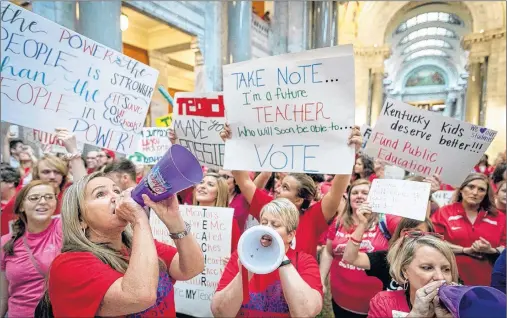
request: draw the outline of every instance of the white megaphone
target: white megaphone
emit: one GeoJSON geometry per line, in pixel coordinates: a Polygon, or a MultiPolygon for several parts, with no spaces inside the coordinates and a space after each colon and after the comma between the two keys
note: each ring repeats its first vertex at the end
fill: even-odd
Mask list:
{"type": "Polygon", "coordinates": [[[276,270],[282,262],[285,255],[285,245],[280,235],[274,230],[268,226],[258,225],[250,228],[242,234],[238,243],[238,256],[243,266],[251,272],[255,274],[267,274],[276,270]]]}

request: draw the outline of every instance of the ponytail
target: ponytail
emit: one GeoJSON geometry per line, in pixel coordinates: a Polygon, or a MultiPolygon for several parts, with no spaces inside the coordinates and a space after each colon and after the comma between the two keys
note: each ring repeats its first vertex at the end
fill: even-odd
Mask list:
{"type": "Polygon", "coordinates": [[[24,235],[26,229],[25,224],[25,222],[20,218],[19,218],[14,222],[13,234],[10,240],[6,242],[4,246],[3,245],[3,249],[8,256],[13,256],[14,254],[14,245],[16,241],[24,235]]]}

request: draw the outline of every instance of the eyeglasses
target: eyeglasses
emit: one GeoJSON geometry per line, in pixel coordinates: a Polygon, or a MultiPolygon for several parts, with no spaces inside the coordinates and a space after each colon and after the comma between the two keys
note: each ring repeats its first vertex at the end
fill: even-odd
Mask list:
{"type": "Polygon", "coordinates": [[[223,179],[228,180],[228,179],[233,177],[230,176],[225,174],[221,174],[220,177],[225,178],[223,179]]]}
{"type": "Polygon", "coordinates": [[[438,233],[432,232],[414,231],[410,231],[405,233],[404,237],[414,238],[418,238],[426,236],[432,236],[442,240],[444,240],[444,236],[438,233]]]}
{"type": "Polygon", "coordinates": [[[29,201],[33,203],[40,202],[41,198],[43,198],[47,201],[52,201],[56,199],[56,198],[55,194],[43,194],[45,195],[33,194],[35,195],[30,195],[26,197],[29,201]]]}

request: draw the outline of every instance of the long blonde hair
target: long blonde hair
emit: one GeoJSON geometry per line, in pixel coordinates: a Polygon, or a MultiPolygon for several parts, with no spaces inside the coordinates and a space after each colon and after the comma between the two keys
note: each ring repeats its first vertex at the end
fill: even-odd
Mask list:
{"type": "MultiPolygon", "coordinates": [[[[347,202],[344,211],[336,218],[337,225],[342,224],[347,231],[354,225],[353,218],[353,213],[350,199],[352,190],[356,187],[362,185],[368,185],[370,188],[370,181],[363,179],[359,179],[351,183],[348,190],[347,202]]],[[[368,230],[374,224],[378,223],[378,213],[373,213],[371,218],[367,226],[368,230]]]]}
{"type": "MultiPolygon", "coordinates": [[[[216,179],[217,185],[217,196],[215,200],[214,205],[216,207],[229,207],[229,193],[227,181],[222,177],[218,174],[214,173],[208,173],[202,178],[209,177],[207,176],[212,177],[216,179]]],[[[196,186],[193,192],[193,205],[199,205],[199,203],[196,198],[196,194],[197,188],[196,186]]]]}
{"type": "MultiPolygon", "coordinates": [[[[106,244],[95,243],[90,240],[81,225],[83,218],[83,212],[85,208],[85,191],[88,184],[93,179],[104,176],[103,172],[96,172],[84,177],[71,185],[65,192],[61,212],[63,235],[63,242],[62,253],[69,252],[90,252],[104,263],[120,273],[125,273],[128,266],[128,261],[120,252],[115,250],[106,244]]],[[[129,224],[122,233],[122,243],[130,250],[132,246],[132,230],[129,224]]]]}

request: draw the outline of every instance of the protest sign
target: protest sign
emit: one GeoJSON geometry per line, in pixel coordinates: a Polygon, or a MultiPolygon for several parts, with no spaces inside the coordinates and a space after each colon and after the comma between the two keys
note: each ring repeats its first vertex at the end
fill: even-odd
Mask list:
{"type": "Polygon", "coordinates": [[[172,113],[156,118],[155,121],[155,126],[158,127],[170,127],[172,123],[172,113]]]}
{"type": "Polygon", "coordinates": [[[361,148],[363,149],[365,148],[368,141],[371,135],[371,131],[372,131],[371,127],[369,125],[363,124],[360,129],[361,133],[361,134],[363,137],[363,143],[361,148]]]}
{"type": "Polygon", "coordinates": [[[179,92],[175,94],[175,107],[173,113],[173,120],[172,127],[177,137],[177,143],[191,151],[201,164],[210,168],[222,169],[223,165],[225,145],[219,134],[224,127],[225,121],[225,115],[223,97],[222,93],[181,93],[179,92]]]}
{"type": "MultiPolygon", "coordinates": [[[[179,281],[174,285],[176,312],[189,315],[196,317],[213,317],[210,309],[211,305],[211,301],[219,282],[225,267],[222,263],[222,259],[231,255],[231,239],[233,216],[234,209],[230,208],[204,207],[185,205],[180,205],[179,209],[184,221],[191,225],[191,233],[196,239],[203,252],[205,267],[202,273],[187,281],[179,281]]],[[[169,236],[169,231],[156,214],[152,211],[150,215],[150,224],[154,238],[160,242],[174,246],[174,243],[169,236]]]]}
{"type": "Polygon", "coordinates": [[[384,178],[387,179],[399,179],[401,180],[405,178],[405,170],[399,167],[390,165],[386,165],[384,168],[384,178]]]}
{"type": "Polygon", "coordinates": [[[349,173],[354,161],[354,149],[346,144],[354,123],[355,94],[354,73],[354,60],[352,46],[342,46],[323,50],[326,54],[322,54],[317,50],[313,51],[315,59],[306,53],[285,55],[258,59],[224,66],[224,99],[228,121],[232,131],[232,138],[226,141],[224,168],[230,170],[273,171],[316,173],[349,173]]]}
{"type": "Polygon", "coordinates": [[[144,127],[141,133],[141,136],[138,140],[136,151],[133,155],[130,155],[128,159],[136,163],[147,165],[152,165],[156,164],[159,160],[169,149],[171,145],[168,134],[169,134],[169,128],[148,127],[144,127]]]}
{"type": "Polygon", "coordinates": [[[138,136],[143,126],[158,75],[158,71],[118,52],[33,13],[6,1],[1,1],[2,16],[1,57],[2,61],[1,76],[1,116],[5,121],[52,133],[55,127],[66,128],[75,134],[78,140],[88,144],[122,153],[129,154],[135,150],[138,136]]]}
{"type": "Polygon", "coordinates": [[[437,191],[432,194],[432,198],[438,205],[440,207],[447,205],[452,202],[451,201],[454,193],[454,191],[448,191],[441,190],[437,191]]]}
{"type": "MultiPolygon", "coordinates": [[[[39,147],[45,152],[60,153],[67,154],[67,151],[62,141],[57,139],[56,135],[41,130],[24,127],[23,132],[23,137],[24,141],[32,142],[39,147]]],[[[77,142],[77,150],[81,152],[83,151],[84,145],[82,142],[77,142]]]]}
{"type": "Polygon", "coordinates": [[[391,179],[374,179],[368,195],[368,201],[372,205],[372,212],[389,214],[417,220],[421,221],[425,221],[430,191],[431,183],[391,179]]]}
{"type": "Polygon", "coordinates": [[[399,101],[387,99],[377,121],[365,150],[368,155],[378,158],[409,171],[424,176],[440,175],[444,182],[456,186],[460,185],[485,152],[496,135],[496,131],[487,128],[474,125],[428,111],[422,110],[399,101]]]}

